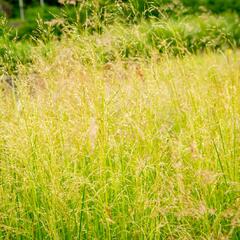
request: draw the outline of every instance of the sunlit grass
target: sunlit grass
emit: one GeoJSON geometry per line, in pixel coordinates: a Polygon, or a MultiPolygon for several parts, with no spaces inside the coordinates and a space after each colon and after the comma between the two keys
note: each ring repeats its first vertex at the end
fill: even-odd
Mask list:
{"type": "Polygon", "coordinates": [[[240,104],[240,55],[231,51],[219,54],[212,53],[178,58],[155,55],[148,62],[143,59],[123,61],[119,59],[113,63],[101,64],[93,57],[91,64],[82,63],[83,52],[69,40],[55,46],[45,57],[41,57],[37,49],[30,69],[20,65],[16,92],[3,84],[0,98],[0,235],[0,239],[238,239],[240,223],[239,173],[240,141],[240,104]]]}

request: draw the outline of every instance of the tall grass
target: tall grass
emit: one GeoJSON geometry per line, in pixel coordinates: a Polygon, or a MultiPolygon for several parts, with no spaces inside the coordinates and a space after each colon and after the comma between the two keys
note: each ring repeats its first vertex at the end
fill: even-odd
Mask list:
{"type": "MultiPolygon", "coordinates": [[[[79,36],[75,34],[70,37],[63,37],[61,41],[53,40],[46,45],[39,43],[32,51],[32,63],[30,68],[26,65],[18,65],[17,87],[15,92],[3,83],[0,100],[0,239],[240,239],[240,213],[239,209],[240,174],[239,170],[240,142],[239,132],[240,58],[239,52],[228,51],[219,53],[207,53],[176,58],[169,54],[159,55],[153,49],[148,60],[141,57],[124,59],[118,53],[114,61],[106,63],[96,58],[102,55],[96,51],[96,43],[102,39],[97,36],[79,36]]],[[[114,38],[111,30],[108,35],[114,38]]],[[[116,40],[115,45],[117,50],[118,44],[116,40]]]]}
{"type": "Polygon", "coordinates": [[[240,92],[240,53],[236,49],[240,44],[239,17],[235,15],[216,16],[207,14],[202,15],[155,19],[147,19],[158,1],[149,2],[133,0],[127,5],[123,2],[118,6],[130,25],[114,15],[115,7],[111,10],[109,15],[102,2],[86,2],[77,22],[71,25],[63,19],[45,23],[39,19],[39,26],[33,41],[19,42],[13,38],[5,20],[1,19],[0,46],[0,184],[0,239],[236,239],[240,239],[240,165],[239,108],[240,92]],[[12,75],[13,87],[9,86],[2,76],[12,75]],[[55,34],[61,24],[61,38],[55,34]]]}
{"type": "Polygon", "coordinates": [[[32,50],[37,45],[43,45],[43,55],[50,51],[51,53],[51,41],[56,39],[65,41],[65,38],[74,39],[73,46],[78,47],[82,55],[81,62],[90,62],[94,59],[98,59],[98,63],[105,63],[121,59],[144,58],[150,58],[153,51],[157,53],[178,56],[182,56],[193,53],[199,53],[210,50],[215,51],[224,51],[229,48],[235,49],[240,46],[240,30],[239,25],[240,21],[238,16],[229,14],[218,16],[205,14],[197,16],[187,16],[179,18],[142,20],[137,24],[123,23],[118,19],[110,24],[107,22],[101,22],[97,18],[85,20],[89,24],[84,24],[80,20],[69,25],[69,20],[63,19],[55,19],[46,23],[40,19],[38,21],[38,27],[31,36],[32,40],[26,39],[18,42],[18,35],[13,35],[12,28],[9,28],[6,19],[0,19],[0,72],[5,72],[10,75],[17,75],[19,63],[26,65],[31,64],[34,53],[32,50]]]}

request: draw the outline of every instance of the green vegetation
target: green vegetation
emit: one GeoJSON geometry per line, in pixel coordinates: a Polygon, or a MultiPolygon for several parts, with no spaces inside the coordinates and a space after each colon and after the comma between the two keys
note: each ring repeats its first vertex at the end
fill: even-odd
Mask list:
{"type": "Polygon", "coordinates": [[[71,239],[75,238],[120,239],[166,239],[219,238],[239,239],[239,140],[239,80],[239,54],[230,52],[226,54],[207,54],[179,59],[172,59],[167,56],[149,61],[118,61],[109,65],[99,65],[93,58],[91,64],[82,64],[82,53],[74,40],[67,40],[51,48],[53,52],[44,58],[37,54],[44,49],[36,49],[35,58],[28,72],[24,67],[19,75],[17,95],[7,89],[1,95],[1,151],[1,199],[0,203],[1,219],[1,238],[6,239],[45,239],[71,239]]]}
{"type": "Polygon", "coordinates": [[[135,0],[119,2],[110,1],[82,1],[82,5],[60,7],[38,7],[38,1],[30,2],[25,12],[26,21],[0,19],[0,216],[0,239],[185,239],[240,239],[240,80],[240,22],[238,1],[224,1],[219,5],[214,1],[178,1],[145,1],[135,0]]]}
{"type": "Polygon", "coordinates": [[[75,0],[59,0],[60,3],[76,2],[77,4],[63,7],[63,5],[59,4],[57,0],[44,0],[45,4],[44,6],[40,6],[41,1],[35,0],[23,0],[25,12],[25,21],[19,21],[19,8],[17,0],[9,0],[11,1],[0,0],[0,15],[3,14],[9,17],[14,18],[13,22],[13,26],[17,26],[20,30],[20,36],[32,33],[32,30],[36,28],[36,20],[38,16],[45,20],[52,19],[57,12],[62,17],[68,15],[73,16],[77,14],[72,20],[80,20],[81,23],[92,18],[105,22],[119,17],[124,19],[124,21],[131,21],[135,22],[142,18],[153,18],[151,17],[162,18],[168,16],[175,17],[184,16],[188,14],[199,14],[207,12],[217,14],[229,12],[239,14],[240,12],[240,1],[236,0],[218,0],[214,1],[210,0],[154,0],[150,1],[142,0],[127,0],[123,1],[113,0],[85,0],[81,1],[75,0]]]}
{"type": "Polygon", "coordinates": [[[8,68],[7,72],[10,74],[17,69],[16,63],[26,64],[32,61],[32,54],[31,50],[40,40],[44,43],[51,42],[51,39],[56,39],[61,34],[76,38],[85,54],[81,57],[86,61],[91,61],[93,50],[98,61],[104,63],[114,61],[118,59],[138,58],[139,57],[149,58],[154,50],[160,54],[164,53],[181,56],[192,53],[196,53],[208,50],[220,51],[230,48],[234,49],[240,45],[240,27],[239,29],[240,20],[237,15],[225,15],[217,16],[204,14],[200,16],[187,16],[179,19],[143,20],[139,23],[134,25],[122,23],[115,23],[107,26],[102,24],[97,21],[93,22],[84,29],[84,26],[79,23],[75,25],[69,25],[69,21],[65,21],[62,19],[57,19],[46,23],[39,21],[39,26],[32,36],[36,40],[28,41],[20,41],[15,40],[11,30],[7,26],[5,21],[2,21],[2,43],[0,54],[0,61],[4,66],[8,68]],[[91,46],[88,46],[89,39],[91,39],[91,46]]]}

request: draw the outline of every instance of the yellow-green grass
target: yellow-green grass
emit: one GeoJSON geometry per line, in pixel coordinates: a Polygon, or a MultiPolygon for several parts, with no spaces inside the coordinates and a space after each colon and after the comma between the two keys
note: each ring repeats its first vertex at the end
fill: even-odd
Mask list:
{"type": "Polygon", "coordinates": [[[96,63],[84,64],[74,42],[60,43],[46,57],[41,57],[37,50],[31,68],[20,66],[16,90],[10,89],[3,84],[0,98],[0,239],[239,239],[240,235],[240,163],[240,54],[236,52],[218,53],[209,53],[181,58],[161,57],[153,55],[151,60],[117,61],[113,63],[103,64],[96,63]]]}

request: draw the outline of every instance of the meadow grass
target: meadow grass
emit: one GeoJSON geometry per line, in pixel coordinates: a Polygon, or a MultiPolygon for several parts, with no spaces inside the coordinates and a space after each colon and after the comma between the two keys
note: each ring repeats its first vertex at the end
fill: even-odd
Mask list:
{"type": "Polygon", "coordinates": [[[240,155],[240,82],[240,52],[230,50],[224,53],[205,53],[194,56],[190,55],[180,58],[174,58],[167,54],[161,55],[152,53],[150,59],[117,60],[105,64],[99,62],[89,40],[88,54],[92,62],[85,62],[85,54],[75,39],[67,38],[59,42],[36,47],[30,69],[23,65],[18,66],[17,89],[11,89],[3,82],[0,97],[0,239],[239,239],[240,235],[240,171],[239,159],[240,155]]]}
{"type": "Polygon", "coordinates": [[[31,37],[35,39],[20,41],[4,19],[0,19],[0,194],[0,239],[210,239],[240,239],[240,107],[240,53],[235,48],[240,46],[239,16],[235,14],[216,15],[205,13],[188,16],[178,3],[159,9],[159,1],[152,1],[133,0],[117,4],[108,0],[105,7],[103,1],[84,1],[72,22],[68,14],[48,22],[38,19],[38,28],[31,37]],[[9,79],[14,83],[10,88],[5,79],[9,79]]]}

